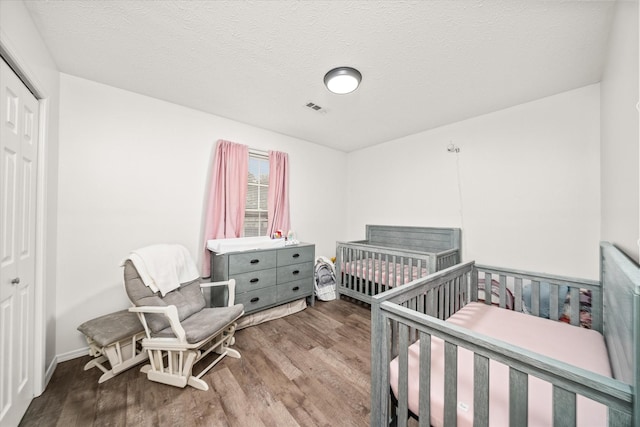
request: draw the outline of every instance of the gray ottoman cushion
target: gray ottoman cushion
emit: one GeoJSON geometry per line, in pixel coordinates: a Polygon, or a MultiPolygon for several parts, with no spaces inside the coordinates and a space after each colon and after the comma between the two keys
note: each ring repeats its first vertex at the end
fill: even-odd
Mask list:
{"type": "Polygon", "coordinates": [[[104,347],[144,331],[144,329],[137,315],[126,310],[123,310],[93,319],[83,323],[77,329],[86,336],[94,340],[99,346],[104,347]]]}

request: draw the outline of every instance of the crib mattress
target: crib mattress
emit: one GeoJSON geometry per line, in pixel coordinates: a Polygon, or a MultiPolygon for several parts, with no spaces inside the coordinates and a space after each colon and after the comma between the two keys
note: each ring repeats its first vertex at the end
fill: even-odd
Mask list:
{"type": "MultiPolygon", "coordinates": [[[[447,321],[488,336],[606,376],[611,376],[608,354],[603,336],[598,332],[487,305],[480,303],[470,303],[448,319],[447,321]]],[[[507,426],[509,422],[509,368],[504,364],[490,360],[490,391],[489,426],[507,426]]],[[[463,348],[458,348],[458,401],[457,410],[459,426],[473,426],[473,353],[463,348]]],[[[552,426],[552,384],[529,375],[528,406],[528,426],[552,426]]],[[[437,338],[432,338],[431,387],[431,425],[435,427],[443,426],[444,410],[444,342],[437,338]]],[[[606,407],[582,396],[577,396],[577,425],[587,426],[606,425],[607,419],[606,407]]],[[[418,400],[419,390],[418,375],[409,375],[409,394],[408,407],[414,414],[418,414],[418,400]]],[[[409,372],[417,372],[419,364],[419,341],[409,347],[409,372]]],[[[397,397],[398,371],[398,362],[395,358],[390,365],[391,388],[397,397]]]]}
{"type": "Polygon", "coordinates": [[[397,286],[408,283],[413,280],[426,276],[428,273],[426,266],[419,269],[417,266],[403,265],[399,263],[386,262],[382,262],[378,259],[366,259],[368,260],[353,261],[342,263],[342,271],[346,274],[352,275],[365,280],[387,286],[397,286]]]}

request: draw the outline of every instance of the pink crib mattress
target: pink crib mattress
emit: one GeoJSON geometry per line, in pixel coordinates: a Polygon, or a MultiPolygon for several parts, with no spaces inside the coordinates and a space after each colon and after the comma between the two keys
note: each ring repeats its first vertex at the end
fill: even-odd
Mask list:
{"type": "MultiPolygon", "coordinates": [[[[470,303],[447,320],[455,324],[485,335],[606,376],[611,376],[609,361],[604,339],[598,332],[487,305],[480,303],[470,303]]],[[[489,369],[490,375],[489,426],[507,426],[509,422],[509,368],[504,364],[491,360],[489,369]]],[[[459,426],[473,426],[473,353],[463,348],[458,348],[458,398],[457,413],[459,426]]],[[[552,425],[552,384],[529,375],[528,404],[528,425],[544,427],[552,425]]],[[[434,337],[432,341],[431,384],[431,425],[435,427],[443,426],[444,410],[444,342],[434,337]]],[[[606,407],[582,396],[577,396],[577,425],[587,426],[606,425],[607,419],[606,407]]],[[[408,407],[415,414],[419,414],[418,403],[419,384],[418,375],[409,375],[409,396],[408,407]]],[[[419,368],[419,341],[409,347],[409,372],[417,372],[419,368]]],[[[398,371],[397,358],[391,362],[390,369],[391,385],[393,392],[397,397],[398,371]]]]}
{"type": "Polygon", "coordinates": [[[378,259],[367,259],[367,260],[344,262],[342,265],[342,272],[346,274],[353,275],[359,278],[383,285],[390,286],[398,286],[427,275],[428,271],[425,265],[420,269],[416,266],[403,265],[399,263],[386,262],[382,262],[378,259]]]}

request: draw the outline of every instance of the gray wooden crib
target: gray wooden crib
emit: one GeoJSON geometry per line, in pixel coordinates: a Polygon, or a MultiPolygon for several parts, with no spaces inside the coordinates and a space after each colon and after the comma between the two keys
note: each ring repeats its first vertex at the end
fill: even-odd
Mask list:
{"type": "Polygon", "coordinates": [[[336,274],[338,299],[341,294],[369,303],[372,296],[392,288],[459,263],[461,259],[461,231],[457,228],[444,228],[377,225],[366,225],[366,240],[336,243],[336,274]]]}
{"type": "MultiPolygon", "coordinates": [[[[470,425],[477,426],[500,425],[522,426],[538,424],[560,426],[589,425],[640,426],[640,403],[637,398],[640,381],[639,355],[640,349],[640,268],[610,243],[601,243],[601,280],[593,281],[482,266],[468,261],[372,297],[371,426],[384,426],[394,419],[400,427],[406,425],[409,415],[417,418],[420,426],[439,425],[451,426],[470,425]],[[560,328],[563,333],[590,334],[600,340],[608,374],[602,374],[578,366],[591,354],[573,354],[581,363],[571,364],[499,339],[459,326],[459,322],[481,324],[485,319],[456,317],[476,307],[541,324],[550,331],[560,328]],[[527,314],[505,309],[505,294],[509,287],[515,292],[516,310],[521,310],[523,292],[527,286],[531,293],[531,303],[527,314]],[[477,304],[479,283],[498,282],[499,299],[477,304]],[[580,327],[583,302],[580,298],[582,294],[591,296],[591,331],[580,327]],[[542,285],[547,286],[550,320],[537,317],[543,304],[540,297],[542,285]],[[505,384],[493,384],[495,371],[499,368],[507,372],[505,384]],[[600,412],[603,422],[586,419],[585,411],[592,408],[600,412]],[[498,404],[493,401],[494,387],[501,387],[505,397],[498,404]],[[548,393],[531,392],[534,382],[543,384],[548,393]],[[556,321],[567,300],[562,316],[571,326],[556,321]],[[544,411],[548,420],[541,423],[533,422],[544,411]],[[558,296],[562,287],[568,288],[566,301],[558,296]],[[506,414],[503,422],[495,422],[498,411],[506,414]],[[546,406],[543,410],[531,399],[541,399],[546,406]],[[469,393],[473,396],[463,404],[461,396],[469,393]],[[471,359],[464,359],[462,352],[471,354],[471,359]],[[471,372],[466,380],[461,378],[467,370],[471,372]],[[411,398],[418,404],[411,409],[411,398]],[[434,392],[434,381],[439,381],[434,392]]],[[[527,336],[526,341],[551,341],[551,331],[548,336],[527,336]]],[[[505,331],[514,328],[515,324],[504,324],[505,331]]],[[[579,352],[575,346],[567,351],[579,352]]]]}

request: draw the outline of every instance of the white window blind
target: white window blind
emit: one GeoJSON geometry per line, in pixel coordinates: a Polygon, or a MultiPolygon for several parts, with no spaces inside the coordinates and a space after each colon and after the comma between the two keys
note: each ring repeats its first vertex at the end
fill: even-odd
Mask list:
{"type": "Polygon", "coordinates": [[[268,215],[267,204],[269,177],[269,160],[267,154],[262,154],[250,152],[248,162],[248,186],[245,212],[244,233],[245,237],[263,236],[267,234],[268,215]]]}

